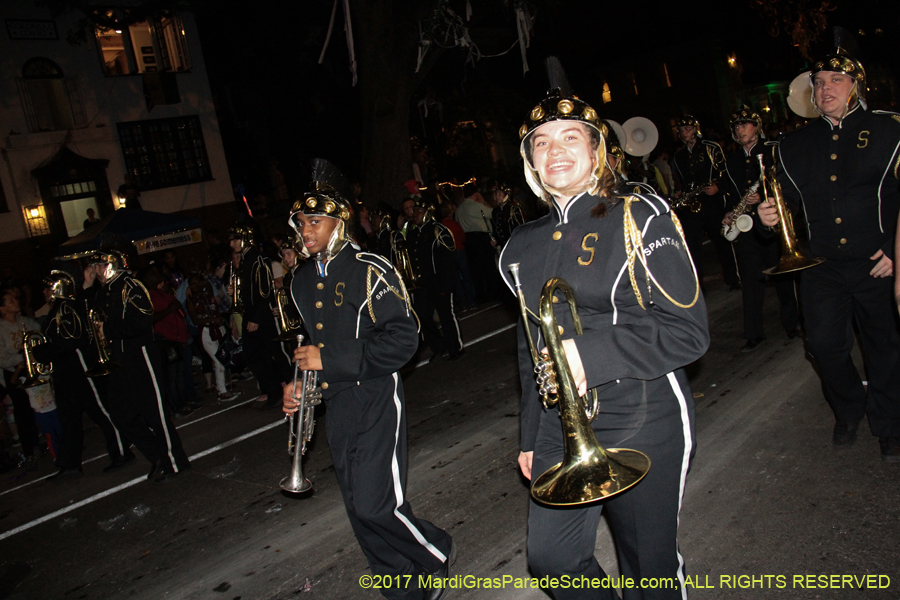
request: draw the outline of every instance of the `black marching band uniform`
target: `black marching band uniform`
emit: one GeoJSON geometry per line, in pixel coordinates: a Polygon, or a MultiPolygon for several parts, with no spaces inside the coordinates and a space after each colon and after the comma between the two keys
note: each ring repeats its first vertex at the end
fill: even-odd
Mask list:
{"type": "MultiPolygon", "coordinates": [[[[280,335],[288,334],[301,335],[308,339],[308,333],[305,328],[296,306],[291,299],[291,283],[295,273],[302,265],[300,254],[293,241],[286,241],[281,244],[280,252],[284,269],[284,274],[282,278],[281,289],[276,291],[276,302],[283,302],[280,309],[283,313],[288,329],[285,329],[280,317],[276,321],[277,329],[280,335]],[[293,267],[289,267],[284,260],[284,250],[292,251],[296,256],[293,267]],[[285,301],[282,301],[282,294],[285,301]]],[[[291,353],[297,344],[295,337],[286,340],[282,339],[280,343],[280,349],[287,359],[289,366],[293,361],[291,353]]]]}
{"type": "Polygon", "coordinates": [[[266,394],[267,398],[263,406],[269,408],[277,406],[282,395],[282,383],[287,381],[290,374],[289,359],[284,354],[280,344],[275,339],[279,333],[273,313],[274,285],[270,261],[255,247],[253,229],[249,226],[238,226],[228,230],[229,240],[241,239],[242,251],[238,270],[240,281],[240,298],[243,311],[241,320],[243,352],[250,370],[257,379],[261,393],[266,394]],[[250,323],[258,324],[258,328],[252,332],[247,329],[250,323]]]}
{"type": "Polygon", "coordinates": [[[867,414],[872,434],[880,439],[883,460],[900,461],[900,335],[897,325],[891,277],[872,277],[869,273],[878,261],[869,259],[881,250],[895,261],[894,246],[900,198],[898,165],[900,160],[900,115],[867,110],[865,103],[866,76],[861,63],[839,51],[816,64],[810,78],[820,71],[845,73],[856,80],[856,88],[849,97],[847,114],[836,126],[826,115],[799,130],[787,134],[780,143],[778,173],[786,204],[795,215],[802,210],[808,229],[811,256],[824,257],[826,262],[803,271],[801,278],[801,300],[809,351],[818,366],[824,393],[835,415],[834,445],[847,445],[855,439],[857,424],[867,414]],[[860,331],[868,383],[865,387],[851,357],[854,322],[860,331]]]}
{"type": "Polygon", "coordinates": [[[35,358],[42,363],[52,363],[55,399],[61,427],[60,446],[56,463],[60,469],[58,476],[64,477],[81,472],[83,449],[83,414],[87,414],[102,433],[111,462],[104,470],[108,472],[126,464],[134,458],[127,445],[114,426],[104,405],[106,386],[105,377],[89,378],[85,373],[96,365],[98,357],[91,340],[90,326],[84,299],[76,300],[75,281],[67,272],[53,271],[44,281],[51,288],[52,306],[46,320],[43,333],[48,343],[34,347],[35,358]]]}
{"type": "Polygon", "coordinates": [[[511,197],[510,189],[505,187],[501,187],[502,192],[505,196],[499,206],[493,210],[491,218],[491,224],[498,247],[501,249],[505,246],[515,229],[525,223],[524,213],[514,198],[511,197]]]}
{"type": "MultiPolygon", "coordinates": [[[[589,191],[570,199],[563,210],[542,187],[530,161],[529,136],[539,126],[551,120],[571,119],[604,132],[593,110],[578,98],[562,98],[556,90],[530,113],[539,117],[520,129],[526,177],[534,192],[551,204],[550,214],[517,228],[500,257],[500,270],[511,291],[510,264],[519,263],[526,305],[536,314],[543,285],[552,277],[560,277],[572,286],[585,333],[575,337],[572,317],[564,296],[556,291],[554,309],[563,340],[575,339],[587,378],[587,387],[599,391],[599,414],[591,427],[605,448],[628,447],[646,453],[653,461],[648,475],[632,489],[605,502],[569,507],[550,507],[531,501],[528,528],[528,563],[534,575],[603,578],[605,574],[593,555],[601,512],[607,513],[616,542],[621,575],[638,579],[642,577],[678,578],[680,590],[624,590],[624,600],[643,598],[683,598],[684,563],[677,546],[678,517],[688,469],[694,450],[694,402],[683,366],[703,356],[709,343],[706,309],[679,224],[660,197],[637,194],[605,200],[608,212],[600,218],[591,215],[600,200],[589,191]],[[643,248],[633,236],[625,240],[625,230],[643,232],[643,248]],[[650,269],[645,272],[642,255],[650,269]]],[[[533,451],[532,481],[563,459],[563,435],[557,408],[544,409],[536,385],[530,352],[520,321],[518,343],[521,386],[521,451],[533,451]]],[[[612,589],[553,589],[555,598],[618,598],[612,589]]],[[[538,348],[546,345],[535,320],[528,323],[538,348]]],[[[604,152],[597,150],[597,165],[605,164],[604,152]]],[[[602,166],[594,172],[601,179],[602,166]]]]}
{"type": "Polygon", "coordinates": [[[453,235],[448,228],[434,219],[434,207],[429,201],[416,197],[414,211],[425,211],[423,224],[408,227],[406,240],[411,266],[418,288],[412,292],[413,306],[421,321],[422,338],[431,350],[435,359],[447,353],[451,359],[461,356],[463,346],[459,324],[455,312],[453,293],[458,279],[458,266],[453,235]],[[440,330],[435,323],[433,317],[436,310],[440,321],[440,330]]]}
{"type": "Polygon", "coordinates": [[[680,187],[682,194],[686,194],[689,190],[715,183],[719,183],[720,191],[712,196],[700,190],[697,198],[700,202],[700,212],[696,213],[685,208],[676,209],[677,214],[682,223],[690,252],[696,266],[701,285],[703,281],[702,256],[703,233],[706,233],[713,245],[721,264],[725,285],[735,289],[739,285],[739,281],[735,259],[731,246],[720,234],[722,220],[726,211],[721,179],[721,173],[724,168],[724,155],[721,148],[717,143],[701,138],[699,130],[699,123],[694,117],[687,115],[678,120],[678,127],[691,126],[696,130],[696,141],[691,149],[686,142],[673,156],[674,167],[675,185],[680,187]]]}
{"type": "Polygon", "coordinates": [[[121,434],[135,445],[153,466],[147,478],[160,480],[190,468],[190,463],[163,401],[163,376],[162,360],[153,335],[153,306],[146,288],[130,275],[124,254],[116,250],[106,250],[97,254],[90,260],[106,270],[106,280],[100,288],[94,287],[95,297],[91,305],[99,310],[103,317],[103,335],[110,345],[112,362],[121,366],[107,376],[107,407],[113,423],[121,434]]]}
{"type": "MultiPolygon", "coordinates": [[[[340,220],[325,251],[299,268],[291,284],[291,293],[314,344],[320,348],[322,369],[318,374],[323,399],[328,410],[327,437],[349,520],[374,575],[411,576],[409,580],[401,578],[399,588],[380,590],[386,597],[407,599],[438,598],[442,589],[419,590],[418,574],[446,573],[451,552],[451,536],[429,522],[416,517],[405,495],[407,468],[407,433],[404,392],[398,371],[414,355],[418,346],[418,325],[404,285],[392,264],[380,255],[361,251],[345,235],[350,213],[345,200],[333,189],[319,185],[320,189],[294,204],[290,222],[298,232],[298,246],[302,243],[300,231],[293,222],[298,212],[340,220]]],[[[304,245],[301,251],[308,258],[309,252],[304,245]]]]}
{"type": "MultiPolygon", "coordinates": [[[[777,265],[780,257],[780,244],[778,239],[765,232],[753,205],[747,213],[753,220],[753,227],[749,231],[740,233],[733,243],[741,279],[744,326],[744,336],[748,343],[745,349],[752,350],[765,336],[763,312],[766,284],[766,276],[762,271],[777,265]]],[[[774,144],[767,144],[761,134],[761,121],[759,115],[748,107],[744,106],[732,115],[731,124],[732,133],[740,123],[755,123],[760,136],[749,152],[739,144],[737,151],[726,160],[727,177],[723,178],[721,187],[727,196],[728,211],[733,210],[743,197],[760,179],[759,156],[763,157],[765,168],[770,169],[773,165],[773,151],[777,151],[774,144]]],[[[773,275],[779,304],[781,324],[788,336],[796,337],[799,324],[798,308],[793,274],[773,275]]],[[[760,188],[756,190],[763,198],[764,191],[760,188]]]]}

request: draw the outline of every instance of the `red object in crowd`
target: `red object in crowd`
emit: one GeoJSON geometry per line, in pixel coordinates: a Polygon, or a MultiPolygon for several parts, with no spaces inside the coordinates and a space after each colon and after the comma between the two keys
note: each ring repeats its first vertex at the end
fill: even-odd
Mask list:
{"type": "Polygon", "coordinates": [[[465,250],[465,234],[460,224],[451,217],[445,218],[440,222],[449,229],[453,236],[456,248],[456,250],[465,250]]]}
{"type": "MultiPolygon", "coordinates": [[[[177,312],[173,312],[154,324],[153,327],[154,332],[164,337],[168,340],[178,342],[183,344],[187,342],[188,336],[185,318],[177,312]]],[[[161,312],[167,308],[176,299],[174,295],[162,291],[156,288],[151,288],[149,291],[155,314],[161,312]]]]}

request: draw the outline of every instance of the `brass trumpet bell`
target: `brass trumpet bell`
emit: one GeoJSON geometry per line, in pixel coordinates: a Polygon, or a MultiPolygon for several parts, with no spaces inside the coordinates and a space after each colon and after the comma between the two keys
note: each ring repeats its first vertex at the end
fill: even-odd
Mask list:
{"type": "Polygon", "coordinates": [[[814,258],[809,256],[802,250],[794,228],[792,216],[784,200],[780,184],[776,179],[774,169],[770,169],[762,187],[767,201],[769,197],[769,190],[778,212],[781,232],[781,253],[777,265],[768,269],[763,270],[764,274],[775,275],[793,272],[812,267],[824,262],[823,258],[814,258]]]}
{"type": "Polygon", "coordinates": [[[564,441],[564,460],[532,481],[531,496],[543,504],[559,506],[583,504],[612,497],[629,489],[639,482],[650,470],[650,458],[638,450],[619,448],[606,450],[598,441],[585,410],[585,401],[579,395],[566,357],[553,308],[553,294],[558,289],[564,293],[572,315],[576,335],[581,335],[583,330],[577,310],[573,291],[566,281],[560,278],[552,278],[545,285],[541,293],[539,317],[541,328],[554,369],[559,398],[558,402],[564,441]]]}

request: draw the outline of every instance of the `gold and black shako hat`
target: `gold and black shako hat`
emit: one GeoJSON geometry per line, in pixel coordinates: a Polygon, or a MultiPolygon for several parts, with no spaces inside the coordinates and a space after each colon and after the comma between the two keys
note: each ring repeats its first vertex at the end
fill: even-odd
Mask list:
{"type": "Polygon", "coordinates": [[[348,225],[352,216],[352,212],[349,202],[331,186],[320,182],[314,182],[312,191],[308,193],[293,204],[289,218],[289,224],[297,234],[296,245],[304,258],[309,258],[310,254],[302,241],[302,237],[297,220],[297,214],[322,216],[338,220],[338,225],[333,232],[326,249],[326,255],[330,257],[336,255],[345,244],[352,241],[348,234],[348,225]]]}
{"type": "Polygon", "coordinates": [[[730,126],[732,129],[736,126],[742,123],[752,123],[759,127],[761,126],[761,118],[759,114],[749,106],[745,104],[732,114],[730,120],[730,126]]]}
{"type": "Polygon", "coordinates": [[[590,192],[594,194],[599,186],[599,181],[606,162],[606,145],[605,141],[609,134],[607,125],[600,120],[596,111],[588,104],[576,96],[564,96],[557,87],[550,91],[547,97],[534,107],[519,130],[520,144],[520,154],[523,158],[525,175],[529,186],[536,195],[548,202],[550,198],[540,181],[540,178],[532,163],[531,138],[535,131],[543,125],[553,121],[573,121],[581,123],[595,130],[600,136],[590,192]]]}
{"type": "Polygon", "coordinates": [[[237,239],[240,239],[244,248],[246,248],[254,245],[255,239],[254,231],[252,227],[244,225],[240,225],[232,227],[227,230],[227,237],[229,241],[237,239]]]}
{"type": "MultiPolygon", "coordinates": [[[[815,63],[814,67],[810,72],[810,84],[814,91],[815,75],[821,71],[842,73],[851,77],[855,81],[856,85],[848,100],[848,105],[853,106],[856,96],[865,107],[866,76],[864,68],[861,62],[844,53],[840,47],[836,53],[827,55],[824,59],[815,63]]],[[[813,92],[813,103],[815,106],[814,96],[813,92]]]]}
{"type": "Polygon", "coordinates": [[[74,300],[76,296],[74,279],[69,273],[57,270],[52,270],[50,274],[43,278],[43,282],[51,291],[51,297],[55,299],[69,299],[74,300]]]}
{"type": "Polygon", "coordinates": [[[697,130],[699,135],[700,123],[693,115],[685,114],[678,119],[676,123],[676,129],[683,127],[693,127],[697,130]]]}

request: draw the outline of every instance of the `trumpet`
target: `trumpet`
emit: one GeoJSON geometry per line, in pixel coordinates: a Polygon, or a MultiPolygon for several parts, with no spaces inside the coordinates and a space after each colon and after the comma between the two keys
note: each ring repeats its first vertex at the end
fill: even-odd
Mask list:
{"type": "Polygon", "coordinates": [[[765,172],[764,159],[762,154],[757,155],[760,168],[760,175],[758,181],[753,184],[742,197],[740,201],[731,212],[733,219],[731,225],[723,224],[721,234],[729,241],[734,241],[740,233],[747,232],[751,230],[753,226],[753,220],[751,216],[746,214],[749,210],[750,206],[748,202],[750,196],[754,195],[765,180],[765,172]]]}
{"type": "Polygon", "coordinates": [[[288,314],[286,309],[290,301],[288,295],[286,287],[277,290],[275,298],[277,312],[282,333],[275,338],[275,341],[284,342],[293,340],[296,336],[296,330],[300,328],[301,324],[300,320],[292,315],[288,314]]]}
{"type": "MultiPolygon", "coordinates": [[[[563,291],[570,309],[576,334],[581,336],[582,328],[573,291],[566,281],[560,278],[552,278],[544,285],[540,298],[539,320],[542,334],[547,344],[549,359],[542,359],[530,334],[527,308],[519,277],[519,263],[510,265],[528,342],[545,405],[551,396],[556,396],[563,430],[564,448],[564,460],[532,481],[531,494],[536,501],[549,505],[578,505],[612,497],[628,490],[642,479],[650,469],[650,458],[640,451],[621,448],[604,449],[597,439],[591,425],[591,418],[586,410],[584,399],[577,394],[577,389],[566,357],[553,308],[553,296],[557,289],[563,291]]],[[[596,392],[592,391],[596,403],[596,392]]]]}
{"type": "Polygon", "coordinates": [[[237,268],[232,264],[230,268],[230,276],[229,283],[232,288],[232,293],[230,298],[231,302],[231,308],[224,314],[242,314],[244,309],[241,297],[241,279],[237,268]]]}
{"type": "Polygon", "coordinates": [[[122,366],[117,363],[112,361],[110,357],[110,346],[109,341],[102,337],[102,325],[103,317],[97,309],[93,308],[88,311],[89,334],[93,342],[98,355],[98,364],[94,367],[85,372],[86,376],[92,378],[108,375],[118,370],[122,366]]]}
{"type": "MultiPolygon", "coordinates": [[[[321,392],[317,385],[317,372],[306,370],[302,371],[302,384],[298,395],[297,383],[301,378],[299,363],[295,363],[295,368],[292,388],[294,397],[300,403],[297,411],[289,416],[288,454],[293,457],[291,474],[280,481],[280,486],[284,491],[292,493],[303,493],[312,489],[312,484],[304,475],[302,469],[302,458],[306,451],[306,445],[312,438],[315,421],[314,416],[314,407],[321,403],[321,392]]],[[[297,334],[296,338],[298,346],[302,345],[305,336],[297,334]]]]}
{"type": "Polygon", "coordinates": [[[780,185],[775,176],[775,170],[773,166],[764,178],[762,186],[766,201],[770,201],[770,189],[771,191],[771,198],[777,208],[781,233],[781,254],[777,265],[762,271],[768,275],[776,275],[800,270],[815,266],[825,261],[821,257],[811,258],[800,248],[800,244],[795,232],[792,216],[785,203],[780,185]]]}
{"type": "Polygon", "coordinates": [[[23,325],[23,351],[27,373],[26,380],[18,386],[23,389],[43,385],[49,382],[49,377],[53,371],[52,363],[43,364],[36,361],[33,352],[33,348],[47,341],[44,335],[37,331],[28,331],[27,326],[23,325]]]}

